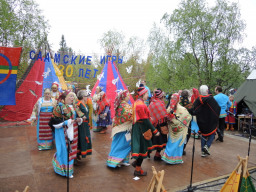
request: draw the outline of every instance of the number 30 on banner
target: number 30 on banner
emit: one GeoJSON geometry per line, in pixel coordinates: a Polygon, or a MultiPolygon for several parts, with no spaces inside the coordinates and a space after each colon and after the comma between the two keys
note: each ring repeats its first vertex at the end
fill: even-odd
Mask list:
{"type": "MultiPolygon", "coordinates": [[[[67,65],[65,72],[66,76],[67,77],[71,77],[73,74],[73,66],[71,65],[67,65]]],[[[64,65],[58,65],[58,67],[60,71],[60,73],[57,73],[57,75],[58,77],[63,76],[65,67],[64,65]]]]}

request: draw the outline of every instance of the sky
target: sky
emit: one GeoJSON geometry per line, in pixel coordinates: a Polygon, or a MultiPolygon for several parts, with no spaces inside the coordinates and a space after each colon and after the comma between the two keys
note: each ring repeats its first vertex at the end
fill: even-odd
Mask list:
{"type": "MultiPolygon", "coordinates": [[[[85,55],[91,55],[95,53],[102,56],[104,53],[100,46],[99,39],[101,39],[104,33],[110,30],[115,30],[124,34],[126,38],[126,42],[131,36],[136,36],[146,41],[150,30],[153,26],[153,23],[159,24],[162,17],[165,13],[171,14],[174,9],[178,8],[180,0],[34,0],[39,4],[39,8],[43,11],[43,14],[49,22],[51,27],[48,39],[52,47],[55,52],[59,49],[59,45],[62,35],[64,35],[68,47],[71,47],[74,51],[79,52],[85,55]]],[[[256,46],[256,27],[255,23],[256,13],[256,0],[230,0],[230,2],[238,2],[241,13],[241,17],[246,23],[246,28],[245,32],[246,36],[242,44],[238,45],[250,49],[254,46],[256,46]]],[[[214,0],[207,0],[211,6],[214,0]]]]}

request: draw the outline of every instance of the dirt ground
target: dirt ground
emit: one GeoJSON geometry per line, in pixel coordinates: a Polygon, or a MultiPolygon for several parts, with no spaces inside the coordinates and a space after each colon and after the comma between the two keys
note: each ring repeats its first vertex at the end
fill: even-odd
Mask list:
{"type": "MultiPolygon", "coordinates": [[[[140,192],[145,191],[151,179],[152,175],[151,167],[154,165],[157,171],[164,170],[165,174],[163,184],[168,191],[181,191],[187,187],[190,183],[193,139],[191,137],[186,150],[186,154],[183,158],[184,163],[179,165],[168,165],[163,162],[155,162],[153,158],[144,160],[142,165],[143,169],[148,171],[148,175],[135,181],[133,175],[134,169],[132,166],[113,169],[106,167],[106,161],[111,145],[110,130],[109,128],[106,135],[91,132],[92,136],[93,154],[82,160],[79,165],[74,167],[74,178],[70,179],[69,188],[70,192],[127,192],[140,192]]],[[[14,192],[15,190],[22,191],[28,184],[31,192],[60,192],[67,191],[67,179],[56,174],[53,169],[51,162],[55,149],[47,151],[38,151],[36,139],[36,127],[28,125],[18,125],[4,126],[0,126],[0,161],[1,165],[0,178],[0,192],[14,192]]],[[[211,155],[205,158],[201,157],[200,146],[200,140],[196,140],[195,145],[196,149],[195,154],[193,178],[193,186],[203,186],[199,182],[209,183],[201,191],[210,190],[209,181],[231,173],[237,164],[237,155],[244,157],[248,154],[248,147],[249,145],[248,138],[242,137],[241,133],[227,131],[223,143],[214,141],[211,148],[211,155]]],[[[256,168],[256,141],[252,139],[248,168],[256,168]]],[[[217,179],[217,183],[225,182],[225,179],[217,179]]],[[[256,177],[254,172],[252,176],[256,177]]]]}

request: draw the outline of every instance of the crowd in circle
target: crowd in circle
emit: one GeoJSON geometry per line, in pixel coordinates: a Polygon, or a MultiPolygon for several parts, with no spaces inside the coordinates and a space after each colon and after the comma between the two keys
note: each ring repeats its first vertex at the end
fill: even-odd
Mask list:
{"type": "Polygon", "coordinates": [[[129,101],[130,99],[130,94],[128,90],[120,91],[115,98],[108,98],[102,88],[98,86],[92,98],[88,90],[80,90],[75,93],[71,86],[61,94],[57,83],[53,83],[51,89],[45,89],[43,97],[39,98],[34,107],[30,120],[37,120],[37,136],[38,150],[47,150],[56,148],[52,161],[53,168],[56,173],[62,176],[73,178],[74,172],[74,165],[82,158],[92,154],[91,130],[97,134],[105,134],[109,126],[111,129],[111,139],[112,137],[111,149],[106,160],[106,166],[113,168],[132,165],[135,169],[134,176],[146,176],[148,172],[142,169],[143,160],[152,156],[155,161],[163,161],[169,164],[179,164],[183,163],[182,155],[186,155],[186,146],[191,136],[197,138],[201,138],[201,156],[205,157],[210,155],[210,151],[211,145],[217,134],[218,136],[217,141],[224,142],[224,136],[225,122],[227,125],[227,129],[233,130],[234,117],[227,113],[227,109],[235,113],[236,105],[233,95],[229,97],[222,93],[222,89],[219,85],[215,89],[215,97],[209,91],[208,86],[204,85],[200,86],[199,90],[195,88],[191,90],[181,90],[176,93],[166,95],[159,87],[151,93],[144,80],[137,90],[134,96],[135,101],[132,105],[129,101]],[[111,118],[111,107],[114,107],[114,119],[111,118]],[[114,100],[114,106],[111,106],[111,100],[114,100]]]}

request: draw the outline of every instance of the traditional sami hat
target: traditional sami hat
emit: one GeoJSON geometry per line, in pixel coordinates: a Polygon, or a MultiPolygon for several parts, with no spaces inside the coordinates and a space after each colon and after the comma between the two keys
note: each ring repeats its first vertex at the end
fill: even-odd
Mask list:
{"type": "Polygon", "coordinates": [[[155,97],[158,98],[162,98],[164,95],[164,91],[163,93],[161,89],[157,89],[155,92],[155,97]]]}
{"type": "Polygon", "coordinates": [[[140,87],[140,89],[139,87],[137,91],[139,95],[140,96],[141,96],[145,94],[146,92],[147,94],[147,89],[144,87],[140,87]]]}

